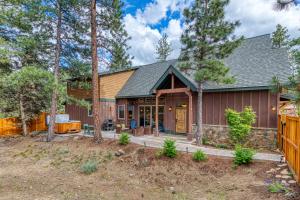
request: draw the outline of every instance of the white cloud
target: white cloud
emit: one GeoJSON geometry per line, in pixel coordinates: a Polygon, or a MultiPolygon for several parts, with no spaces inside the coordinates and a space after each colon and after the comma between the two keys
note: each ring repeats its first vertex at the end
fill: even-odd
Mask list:
{"type": "Polygon", "coordinates": [[[236,0],[231,0],[230,4],[226,9],[226,15],[228,19],[233,20],[238,20],[241,22],[241,26],[236,29],[236,35],[243,35],[247,37],[250,37],[259,35],[273,32],[277,24],[281,24],[289,29],[291,35],[294,36],[298,34],[297,31],[300,27],[300,6],[294,7],[290,7],[289,10],[279,11],[274,10],[274,0],[242,0],[244,1],[236,0]]]}
{"type": "MultiPolygon", "coordinates": [[[[167,13],[169,12],[182,11],[192,0],[185,1],[181,0],[156,0],[148,4],[147,4],[145,8],[137,10],[136,15],[127,14],[124,19],[125,27],[128,33],[133,38],[128,42],[131,47],[129,53],[135,57],[132,64],[137,65],[155,62],[156,58],[155,51],[155,45],[163,33],[165,33],[169,36],[169,40],[174,50],[169,57],[169,59],[177,58],[180,52],[180,37],[183,29],[179,19],[170,19],[166,27],[160,31],[152,26],[159,24],[162,20],[167,18],[167,13]]],[[[275,0],[232,0],[226,10],[226,18],[233,21],[238,19],[241,23],[241,26],[236,29],[236,35],[243,35],[246,37],[250,37],[273,32],[277,23],[281,24],[289,29],[291,36],[299,36],[300,22],[300,6],[292,7],[288,10],[279,12],[274,10],[273,7],[275,0]]]]}

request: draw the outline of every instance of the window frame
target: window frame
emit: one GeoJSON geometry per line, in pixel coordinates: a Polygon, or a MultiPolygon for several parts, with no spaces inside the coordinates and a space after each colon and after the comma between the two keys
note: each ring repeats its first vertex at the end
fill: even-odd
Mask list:
{"type": "Polygon", "coordinates": [[[118,115],[118,119],[121,120],[125,120],[126,118],[126,109],[125,104],[121,104],[123,105],[118,105],[118,113],[117,111],[118,115]],[[123,118],[120,118],[120,107],[123,107],[124,108],[123,112],[124,114],[123,118]]]}

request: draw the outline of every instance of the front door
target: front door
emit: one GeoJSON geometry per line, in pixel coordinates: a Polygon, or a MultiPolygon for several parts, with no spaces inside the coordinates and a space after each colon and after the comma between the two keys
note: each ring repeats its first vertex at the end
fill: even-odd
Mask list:
{"type": "Polygon", "coordinates": [[[187,112],[186,108],[176,108],[176,132],[179,133],[185,133],[187,132],[186,127],[186,118],[187,118],[186,116],[187,112]]]}

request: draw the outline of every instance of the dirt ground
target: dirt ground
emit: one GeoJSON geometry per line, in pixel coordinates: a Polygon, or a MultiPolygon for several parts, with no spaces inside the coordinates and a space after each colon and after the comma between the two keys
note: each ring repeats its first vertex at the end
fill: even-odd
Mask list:
{"type": "MultiPolygon", "coordinates": [[[[198,163],[191,160],[191,154],[181,153],[174,159],[155,157],[157,150],[133,144],[121,147],[116,141],[106,140],[101,144],[95,144],[90,138],[73,138],[49,143],[43,142],[38,137],[30,138],[19,137],[12,139],[0,139],[0,199],[20,199],[24,200],[29,199],[48,200],[53,199],[70,199],[74,200],[105,199],[113,200],[118,199],[151,199],[155,200],[164,199],[235,200],[272,200],[287,199],[283,193],[272,193],[268,191],[267,183],[274,181],[265,173],[271,168],[277,167],[275,162],[255,162],[248,166],[242,166],[234,170],[231,159],[210,156],[207,161],[198,163]],[[88,160],[97,160],[99,169],[94,173],[87,176],[80,171],[80,166],[88,160]],[[125,155],[117,157],[113,154],[121,148],[125,151],[125,155]]],[[[296,186],[291,190],[298,190],[296,186]]],[[[300,199],[299,196],[293,199],[300,199]]]]}

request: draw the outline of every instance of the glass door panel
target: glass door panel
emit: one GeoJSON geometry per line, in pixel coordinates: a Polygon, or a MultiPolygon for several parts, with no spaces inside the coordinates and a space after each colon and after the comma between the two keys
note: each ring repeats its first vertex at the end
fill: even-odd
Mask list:
{"type": "Polygon", "coordinates": [[[149,126],[151,123],[151,106],[145,106],[145,126],[149,126]]]}
{"type": "Polygon", "coordinates": [[[140,106],[139,109],[139,124],[140,126],[144,126],[145,121],[144,118],[145,120],[144,115],[145,114],[144,109],[145,109],[144,106],[140,106]]]}

